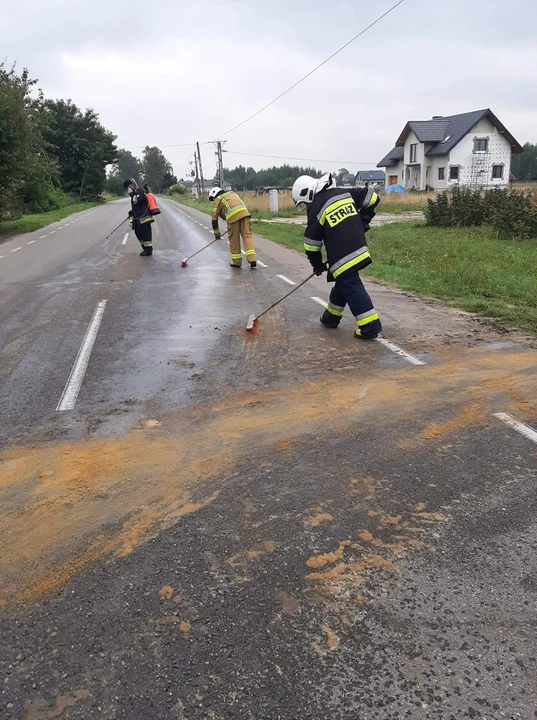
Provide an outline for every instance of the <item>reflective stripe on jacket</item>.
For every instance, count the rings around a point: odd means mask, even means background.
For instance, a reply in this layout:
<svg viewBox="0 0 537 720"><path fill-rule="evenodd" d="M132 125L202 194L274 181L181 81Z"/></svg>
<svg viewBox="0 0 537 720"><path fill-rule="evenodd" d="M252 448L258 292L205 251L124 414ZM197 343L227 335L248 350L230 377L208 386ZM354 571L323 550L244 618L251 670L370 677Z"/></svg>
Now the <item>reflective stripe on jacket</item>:
<svg viewBox="0 0 537 720"><path fill-rule="evenodd" d="M246 206L236 192L229 191L218 196L214 201L214 206L212 214L213 226L217 223L218 216L229 223L233 223L243 218L252 216Z"/></svg>
<svg viewBox="0 0 537 720"><path fill-rule="evenodd" d="M364 225L368 228L379 202L378 195L370 188L348 189L337 188L327 189L318 194L308 206L308 223L304 238L304 248L312 265L316 262L324 244L326 251L330 275L334 278L351 269L360 270L372 262L365 238Z"/></svg>

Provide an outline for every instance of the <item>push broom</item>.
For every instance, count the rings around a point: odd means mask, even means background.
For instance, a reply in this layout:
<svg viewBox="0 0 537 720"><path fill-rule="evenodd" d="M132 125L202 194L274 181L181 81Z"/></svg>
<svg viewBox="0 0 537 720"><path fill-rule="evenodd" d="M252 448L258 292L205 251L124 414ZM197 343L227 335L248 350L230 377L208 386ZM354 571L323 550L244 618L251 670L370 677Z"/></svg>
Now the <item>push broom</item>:
<svg viewBox="0 0 537 720"><path fill-rule="evenodd" d="M222 232L221 238L216 238L205 246L190 256L186 258L184 258L181 262L181 267L184 267L183 268L187 266L189 260L216 242L226 235L228 231L226 230L223 234Z"/></svg>
<svg viewBox="0 0 537 720"><path fill-rule="evenodd" d="M316 275L315 271L304 280L298 285L292 289L282 297L267 308L258 315L250 315L246 327L247 332L252 332L258 328L258 323L260 318L271 310L314 277Z"/></svg>

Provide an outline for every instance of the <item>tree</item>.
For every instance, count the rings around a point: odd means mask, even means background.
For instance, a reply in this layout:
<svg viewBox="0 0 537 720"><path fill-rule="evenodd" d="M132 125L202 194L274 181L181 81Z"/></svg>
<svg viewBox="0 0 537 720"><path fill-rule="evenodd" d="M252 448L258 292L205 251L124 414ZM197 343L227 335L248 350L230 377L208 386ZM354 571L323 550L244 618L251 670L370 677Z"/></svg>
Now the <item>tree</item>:
<svg viewBox="0 0 537 720"><path fill-rule="evenodd" d="M47 152L47 148L42 135L41 109L43 98L41 91L35 98L30 94L37 81L31 79L26 68L18 76L14 66L8 71L4 63L0 63L0 192L2 199L0 211L0 219L18 215L25 211L45 211L57 206L58 196L54 197L54 189L58 181L58 168Z"/></svg>
<svg viewBox="0 0 537 720"><path fill-rule="evenodd" d="M106 166L117 161L117 149L114 144L115 136L103 127L96 112L90 108L83 112L69 100L45 100L43 109L45 120L44 136L49 145L51 153L58 163L60 170L61 187L66 192L82 199L93 200L99 197L105 186L106 178Z"/></svg>
<svg viewBox="0 0 537 720"><path fill-rule="evenodd" d="M141 161L128 150L123 149L119 149L117 153L117 159L112 168L111 172L106 181L106 189L113 195L122 195L124 191L123 183L127 179L134 179L138 185L142 184L143 169Z"/></svg>
<svg viewBox="0 0 537 720"><path fill-rule="evenodd" d="M524 152L520 154L517 154L512 157L511 170L514 176L520 181L537 181L537 144L526 142L524 145Z"/></svg>
<svg viewBox="0 0 537 720"><path fill-rule="evenodd" d="M152 147L146 146L144 150L142 163L144 180L152 190L160 193L177 183L177 179L173 173L173 169L171 164L166 158L162 151L157 147Z"/></svg>
<svg viewBox="0 0 537 720"><path fill-rule="evenodd" d="M225 169L224 174L225 180L231 184L234 189L241 190L253 190L263 187L291 187L298 176L303 175L310 175L314 177L320 177L323 173L313 168L304 168L285 164L280 167L274 167L257 171L253 167L246 168L241 165L233 169Z"/></svg>

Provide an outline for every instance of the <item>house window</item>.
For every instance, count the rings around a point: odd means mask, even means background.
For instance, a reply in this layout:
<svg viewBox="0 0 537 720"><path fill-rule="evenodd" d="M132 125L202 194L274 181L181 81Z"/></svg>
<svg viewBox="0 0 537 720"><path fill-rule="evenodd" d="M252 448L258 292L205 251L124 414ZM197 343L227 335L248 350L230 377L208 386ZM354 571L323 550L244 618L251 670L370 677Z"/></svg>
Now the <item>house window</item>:
<svg viewBox="0 0 537 720"><path fill-rule="evenodd" d="M450 174L449 179L452 180L458 181L459 180L459 176L460 170L459 166L451 166L450 169Z"/></svg>
<svg viewBox="0 0 537 720"><path fill-rule="evenodd" d="M445 180L445 167L439 167L438 170L438 180Z"/></svg>
<svg viewBox="0 0 537 720"><path fill-rule="evenodd" d="M474 152L487 152L488 150L488 139L481 139L475 138L474 141Z"/></svg>
<svg viewBox="0 0 537 720"><path fill-rule="evenodd" d="M492 168L492 178L495 179L503 179L503 175L504 167L503 165L493 165Z"/></svg>
<svg viewBox="0 0 537 720"><path fill-rule="evenodd" d="M416 144L411 144L410 147L410 163L414 163L417 162L417 149L418 145Z"/></svg>

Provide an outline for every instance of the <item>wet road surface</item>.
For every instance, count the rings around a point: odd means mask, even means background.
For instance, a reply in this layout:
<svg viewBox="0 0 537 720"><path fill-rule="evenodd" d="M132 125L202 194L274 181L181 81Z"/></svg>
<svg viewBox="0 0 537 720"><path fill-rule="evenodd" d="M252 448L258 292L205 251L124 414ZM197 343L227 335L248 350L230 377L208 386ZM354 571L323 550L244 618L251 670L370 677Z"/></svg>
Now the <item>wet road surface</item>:
<svg viewBox="0 0 537 720"><path fill-rule="evenodd" d="M164 199L155 227L155 256L141 259L136 239L122 228L106 242L103 237L124 217L126 202L113 203L0 246L0 538L0 718L256 719L537 718L537 644L535 640L537 448L531 432L537 429L537 353L533 339L495 329L469 316L371 282L368 286L384 323L388 344L355 342L348 317L338 331L326 331L317 321L329 286L316 278L262 320L258 335L245 334L245 320L309 274L307 260L259 237L259 270L231 270L224 239L180 269L180 260L211 240L207 216ZM97 306L105 303L73 411L56 409L86 341Z"/></svg>

